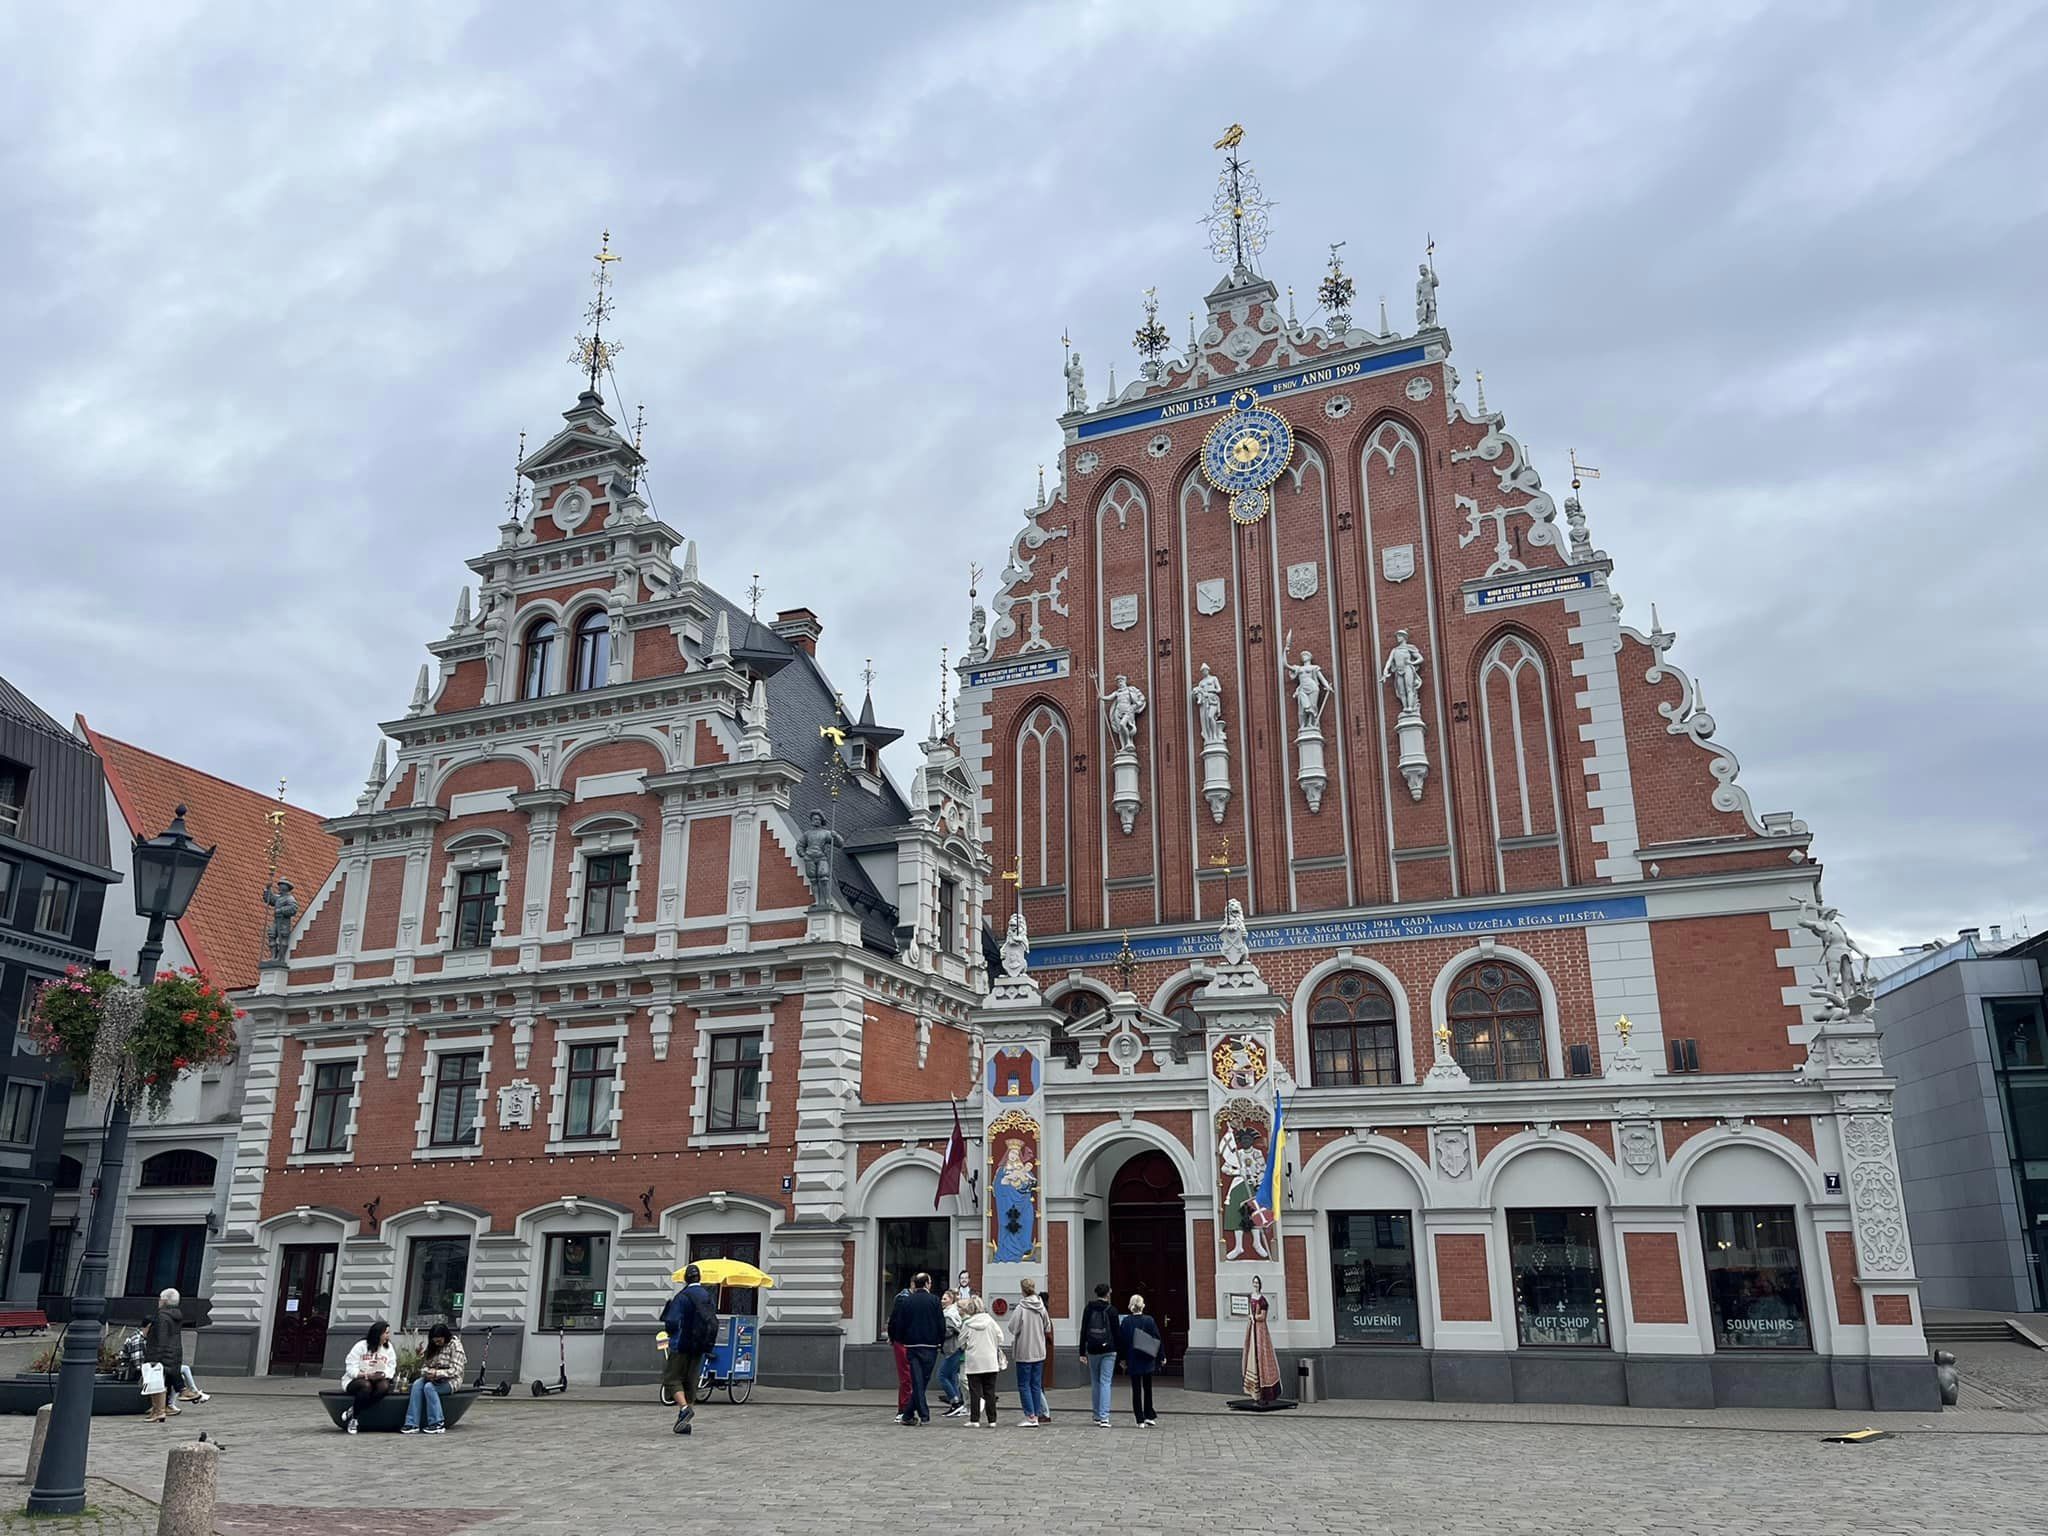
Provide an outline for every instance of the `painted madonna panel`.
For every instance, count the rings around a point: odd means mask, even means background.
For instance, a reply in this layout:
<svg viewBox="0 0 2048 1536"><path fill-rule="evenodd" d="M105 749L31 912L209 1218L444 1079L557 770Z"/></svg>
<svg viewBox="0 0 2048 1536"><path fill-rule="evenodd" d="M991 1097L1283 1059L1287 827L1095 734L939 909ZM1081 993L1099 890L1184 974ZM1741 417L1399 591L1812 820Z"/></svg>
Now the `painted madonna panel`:
<svg viewBox="0 0 2048 1536"><path fill-rule="evenodd" d="M995 1118L988 1127L990 1238L994 1262L1034 1262L1040 1255L1039 1226L1040 1202L1039 1169L1040 1125L1021 1110L1009 1110Z"/></svg>
<svg viewBox="0 0 2048 1536"><path fill-rule="evenodd" d="M1223 1192L1218 1228L1223 1260L1267 1260L1273 1256L1275 1215L1272 1210L1272 1188L1268 1168L1271 1119L1268 1110L1249 1098L1233 1098L1218 1111L1215 1124L1220 1188Z"/></svg>

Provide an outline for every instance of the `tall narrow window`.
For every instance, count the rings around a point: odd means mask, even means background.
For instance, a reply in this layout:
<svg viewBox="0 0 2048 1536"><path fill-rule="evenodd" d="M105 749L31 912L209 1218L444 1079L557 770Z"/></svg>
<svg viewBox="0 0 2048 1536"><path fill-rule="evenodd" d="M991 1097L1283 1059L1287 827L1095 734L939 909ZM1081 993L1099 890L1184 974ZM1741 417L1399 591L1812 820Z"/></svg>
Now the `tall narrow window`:
<svg viewBox="0 0 2048 1536"><path fill-rule="evenodd" d="M942 878L939 883L938 904L939 945L943 953L955 955L960 954L960 944L958 910L958 881Z"/></svg>
<svg viewBox="0 0 2048 1536"><path fill-rule="evenodd" d="M610 1135L613 1121L615 1044L611 1042L572 1045L569 1050L563 1135L565 1139L598 1139Z"/></svg>
<svg viewBox="0 0 2048 1536"><path fill-rule="evenodd" d="M0 833L15 835L19 832L26 792L28 770L24 765L0 758Z"/></svg>
<svg viewBox="0 0 2048 1536"><path fill-rule="evenodd" d="M478 1105L482 1075L482 1053L478 1051L440 1053L436 1070L433 1118L429 1144L439 1147L474 1146L477 1138Z"/></svg>
<svg viewBox="0 0 2048 1536"><path fill-rule="evenodd" d="M1176 1026L1171 1049L1174 1061L1182 1061L1203 1053L1206 1028L1193 1005L1204 983L1192 979L1180 987L1168 999L1162 1011Z"/></svg>
<svg viewBox="0 0 2048 1536"><path fill-rule="evenodd" d="M4 1098L0 1100L0 1141L18 1144L33 1144L41 1098L41 1085L25 1078L7 1081Z"/></svg>
<svg viewBox="0 0 2048 1536"><path fill-rule="evenodd" d="M1400 1080L1400 1064L1394 1003L1385 986L1374 976L1360 971L1342 970L1319 982L1309 1002L1309 1030L1314 1084L1346 1086L1397 1084Z"/></svg>
<svg viewBox="0 0 2048 1536"><path fill-rule="evenodd" d="M499 871L493 868L465 871L460 875L454 941L454 948L470 949L488 946L495 934L499 893Z"/></svg>
<svg viewBox="0 0 2048 1536"><path fill-rule="evenodd" d="M1542 1079L1546 1075L1541 996L1532 980L1520 968L1501 961L1482 961L1463 970L1452 987L1447 1011L1456 1061L1474 1082Z"/></svg>
<svg viewBox="0 0 2048 1536"><path fill-rule="evenodd" d="M545 695L552 666L553 652L559 637L558 627L552 619L542 618L527 629L523 649L523 675L522 698L535 699Z"/></svg>
<svg viewBox="0 0 2048 1536"><path fill-rule="evenodd" d="M762 1035L758 1032L716 1034L711 1038L706 1129L713 1132L752 1131L758 1127L758 1101Z"/></svg>
<svg viewBox="0 0 2048 1536"><path fill-rule="evenodd" d="M74 915L76 887L73 881L52 875L45 874L38 903L35 925L38 931L49 935L69 937Z"/></svg>
<svg viewBox="0 0 2048 1536"><path fill-rule="evenodd" d="M631 871L630 854L593 855L586 862L581 933L588 936L623 932L626 919Z"/></svg>
<svg viewBox="0 0 2048 1536"><path fill-rule="evenodd" d="M607 610L594 607L581 616L576 625L572 689L581 691L605 686L608 679L610 656L610 622Z"/></svg>
<svg viewBox="0 0 2048 1536"><path fill-rule="evenodd" d="M319 1062L315 1067L305 1150L310 1153L345 1152L348 1148L349 1108L357 1065L354 1061Z"/></svg>
<svg viewBox="0 0 2048 1536"><path fill-rule="evenodd" d="M10 861L0 859L0 923L5 923L10 919L13 900L13 894L18 878L18 866Z"/></svg>

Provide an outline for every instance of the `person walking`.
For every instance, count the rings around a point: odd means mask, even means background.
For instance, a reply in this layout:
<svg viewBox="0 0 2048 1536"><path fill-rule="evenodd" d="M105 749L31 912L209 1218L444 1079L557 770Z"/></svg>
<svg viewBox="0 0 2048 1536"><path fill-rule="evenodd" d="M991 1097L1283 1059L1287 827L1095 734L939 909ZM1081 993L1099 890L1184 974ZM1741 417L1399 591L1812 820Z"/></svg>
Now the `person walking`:
<svg viewBox="0 0 2048 1536"><path fill-rule="evenodd" d="M942 1297L945 1333L936 1380L939 1390L947 1405L946 1417L958 1417L966 1412L965 1390L962 1381L963 1355L961 1298L953 1290L947 1290Z"/></svg>
<svg viewBox="0 0 2048 1536"><path fill-rule="evenodd" d="M168 1385L180 1374L182 1366L182 1329L181 1296L177 1290L167 1288L159 1294L157 1308L145 1330L143 1356L146 1373L145 1387L149 1398L148 1422L161 1424L181 1410L169 1402ZM147 1367L156 1367L152 1374Z"/></svg>
<svg viewBox="0 0 2048 1536"><path fill-rule="evenodd" d="M353 1401L343 1414L343 1428L350 1435L358 1433L360 1414L390 1394L396 1383L398 1365L389 1324L379 1319L367 1328L363 1337L351 1347L345 1360L342 1385Z"/></svg>
<svg viewBox="0 0 2048 1536"><path fill-rule="evenodd" d="M1037 1427L1051 1418L1043 1390L1044 1371L1051 1340L1051 1324L1048 1311L1031 1278L1020 1281L1022 1296L1012 1315L1009 1330L1012 1355L1015 1361L1021 1414L1020 1427Z"/></svg>
<svg viewBox="0 0 2048 1536"><path fill-rule="evenodd" d="M921 1271L913 1277L911 1289L899 1297L892 1310L888 1330L891 1341L902 1345L911 1376L910 1402L899 1421L909 1428L929 1424L931 1416L925 1392L945 1336L944 1310L938 1297L932 1293L930 1274Z"/></svg>
<svg viewBox="0 0 2048 1536"><path fill-rule="evenodd" d="M445 1432L445 1393L459 1387L465 1364L463 1346L446 1323L436 1323L430 1330L420 1358L417 1374L409 1386L407 1411L400 1431L404 1436L419 1433L438 1435Z"/></svg>
<svg viewBox="0 0 2048 1536"><path fill-rule="evenodd" d="M962 1316L963 1359L968 1385L970 1426L982 1423L985 1409L985 1427L994 1428L996 1421L996 1385L999 1375L1009 1364L1005 1357L1003 1328L988 1311L980 1298L971 1296L959 1303Z"/></svg>
<svg viewBox="0 0 2048 1536"><path fill-rule="evenodd" d="M911 1381L909 1359L905 1346L893 1333L893 1323L897 1308L909 1293L910 1287L906 1284L897 1294L891 1306L891 1330L888 1334L897 1376L898 1396L895 1417L900 1423L910 1411Z"/></svg>
<svg viewBox="0 0 2048 1536"><path fill-rule="evenodd" d="M703 1358L716 1343L718 1324L715 1296L702 1282L699 1267L693 1264L684 1269L684 1285L669 1299L661 1319L670 1341L662 1381L664 1396L679 1408L672 1432L686 1436L692 1434L693 1398L701 1374Z"/></svg>
<svg viewBox="0 0 2048 1536"><path fill-rule="evenodd" d="M1164 1340L1156 1322L1146 1314L1142 1295L1134 1294L1129 1298L1127 1314L1122 1318L1119 1329L1120 1350L1123 1364L1130 1381L1132 1410L1139 1427L1150 1427L1157 1419L1152 1400L1152 1380L1164 1351Z"/></svg>
<svg viewBox="0 0 2048 1536"><path fill-rule="evenodd" d="M1098 1428L1111 1428L1111 1394L1119 1347L1119 1320L1110 1299L1110 1285L1105 1282L1096 1284L1093 1298L1084 1311L1080 1324L1080 1354L1091 1379L1091 1403L1094 1422Z"/></svg>

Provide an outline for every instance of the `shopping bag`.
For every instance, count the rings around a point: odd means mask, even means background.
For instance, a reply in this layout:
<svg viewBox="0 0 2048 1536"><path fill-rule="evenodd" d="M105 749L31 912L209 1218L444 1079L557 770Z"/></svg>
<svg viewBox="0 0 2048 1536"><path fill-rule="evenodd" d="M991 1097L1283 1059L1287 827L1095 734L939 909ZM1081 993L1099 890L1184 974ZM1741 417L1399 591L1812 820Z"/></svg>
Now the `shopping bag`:
<svg viewBox="0 0 2048 1536"><path fill-rule="evenodd" d="M140 1393L146 1396L162 1393L166 1390L164 1368L160 1363L146 1362L141 1365Z"/></svg>

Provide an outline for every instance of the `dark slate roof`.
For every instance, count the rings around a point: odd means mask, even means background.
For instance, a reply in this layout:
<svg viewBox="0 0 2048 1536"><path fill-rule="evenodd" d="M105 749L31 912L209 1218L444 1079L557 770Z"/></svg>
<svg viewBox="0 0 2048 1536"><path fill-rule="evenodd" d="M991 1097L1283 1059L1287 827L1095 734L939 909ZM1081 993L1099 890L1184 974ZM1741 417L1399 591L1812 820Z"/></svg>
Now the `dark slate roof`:
<svg viewBox="0 0 2048 1536"><path fill-rule="evenodd" d="M116 877L111 865L103 768L95 752L5 680L0 678L0 757L28 770L28 787L18 825L1 839L70 863L73 867L104 872L109 881Z"/></svg>
<svg viewBox="0 0 2048 1536"><path fill-rule="evenodd" d="M0 716L37 728L59 737L69 739L71 734L56 720L45 712L4 678L0 676Z"/></svg>
<svg viewBox="0 0 2048 1536"><path fill-rule="evenodd" d="M766 681L769 735L776 756L804 770L805 777L792 789L792 810L799 824L806 822L811 811L822 811L830 821L835 811L822 774L833 748L819 733L822 726L853 724L838 708L833 687L815 658L762 625L755 632L763 649L780 649L790 660ZM884 774L878 792L852 776L843 784L837 805L836 828L849 848L890 843L910 818L909 806ZM898 951L895 931L898 915L890 895L877 890L850 851L838 861L841 894L861 917L865 945L890 955ZM731 634L745 634L750 614L707 586L700 589L715 613L723 607Z"/></svg>

